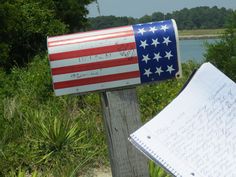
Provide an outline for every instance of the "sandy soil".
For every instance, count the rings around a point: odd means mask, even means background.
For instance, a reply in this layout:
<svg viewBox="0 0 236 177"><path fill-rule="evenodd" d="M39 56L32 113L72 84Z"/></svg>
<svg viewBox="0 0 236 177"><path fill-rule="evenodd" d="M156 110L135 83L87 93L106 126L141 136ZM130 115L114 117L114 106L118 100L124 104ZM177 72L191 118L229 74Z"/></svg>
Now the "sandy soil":
<svg viewBox="0 0 236 177"><path fill-rule="evenodd" d="M94 169L89 170L91 171L85 172L87 173L78 177L112 177L111 170L109 167L100 167L102 168Z"/></svg>

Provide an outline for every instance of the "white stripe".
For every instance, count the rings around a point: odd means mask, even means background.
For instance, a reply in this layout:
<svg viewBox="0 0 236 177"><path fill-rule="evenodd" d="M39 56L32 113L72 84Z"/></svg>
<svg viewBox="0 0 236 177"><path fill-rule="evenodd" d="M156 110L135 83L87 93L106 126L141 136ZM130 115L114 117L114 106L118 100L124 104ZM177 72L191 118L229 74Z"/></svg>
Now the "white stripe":
<svg viewBox="0 0 236 177"><path fill-rule="evenodd" d="M127 37L127 32L119 32L121 33L105 34L97 36L90 36L82 38L77 38L68 40L60 41L51 42L49 45L49 47L51 47L59 45L66 45L76 43L78 43L76 44L88 41L103 40L101 39L107 40L103 38L105 38L109 39L110 38L115 38L115 37L117 38L122 35L126 35ZM132 35L132 33L128 34L131 35Z"/></svg>
<svg viewBox="0 0 236 177"><path fill-rule="evenodd" d="M83 86L73 87L61 89L56 89L55 92L56 96L65 95L67 94L80 93L92 91L98 90L102 90L110 88L124 87L125 86L136 85L141 83L140 78L131 78L133 79L129 79L116 81L102 83L94 84Z"/></svg>
<svg viewBox="0 0 236 177"><path fill-rule="evenodd" d="M172 19L173 26L176 40L177 57L178 63L179 71L175 74L176 78L181 78L182 76L182 67L180 59L181 58L180 55L180 50L179 46L180 48L179 42L179 38L177 25L174 19Z"/></svg>
<svg viewBox="0 0 236 177"><path fill-rule="evenodd" d="M99 69L86 71L70 73L68 74L62 74L53 76L53 82L60 82L73 80L77 80L81 79L97 77L102 76L114 74L124 73L127 72L138 71L139 69L139 68L138 64L131 64L129 65L119 66L108 68Z"/></svg>
<svg viewBox="0 0 236 177"><path fill-rule="evenodd" d="M135 42L135 40L134 35L125 37L118 38L114 38L103 40L92 41L76 44L63 45L59 46L49 47L48 50L49 54L52 54L66 52L79 50L88 49L94 48L107 46L121 44L126 43Z"/></svg>
<svg viewBox="0 0 236 177"><path fill-rule="evenodd" d="M131 50L128 50L119 52L115 52L111 53L103 54L98 55L88 56L77 58L68 59L62 60L50 61L51 68L55 68L69 66L81 64L85 64L89 63L105 61L110 60L124 58L137 56L137 50L135 49Z"/></svg>
<svg viewBox="0 0 236 177"><path fill-rule="evenodd" d="M78 38L90 36L106 34L118 32L128 31L133 30L132 26L126 26L128 27L115 28L100 30L87 32L73 33L75 34L63 35L59 36L51 37L48 38L48 42L58 41L61 40L65 40Z"/></svg>

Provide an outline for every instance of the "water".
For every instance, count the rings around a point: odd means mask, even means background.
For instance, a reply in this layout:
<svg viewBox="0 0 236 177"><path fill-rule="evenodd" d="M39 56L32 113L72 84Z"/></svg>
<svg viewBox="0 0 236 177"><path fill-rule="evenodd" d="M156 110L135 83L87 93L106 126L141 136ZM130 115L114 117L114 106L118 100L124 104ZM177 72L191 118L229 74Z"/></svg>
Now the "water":
<svg viewBox="0 0 236 177"><path fill-rule="evenodd" d="M180 56L181 62L185 62L189 60L191 60L195 61L199 63L204 60L204 53L206 52L206 48L204 44L207 42L209 43L213 43L220 39L198 39L196 40L180 40Z"/></svg>

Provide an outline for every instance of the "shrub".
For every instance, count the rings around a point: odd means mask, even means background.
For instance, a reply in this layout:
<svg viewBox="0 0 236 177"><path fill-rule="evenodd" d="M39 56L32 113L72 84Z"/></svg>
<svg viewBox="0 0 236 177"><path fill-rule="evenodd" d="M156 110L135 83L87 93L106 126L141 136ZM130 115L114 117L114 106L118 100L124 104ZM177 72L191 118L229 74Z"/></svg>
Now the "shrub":
<svg viewBox="0 0 236 177"><path fill-rule="evenodd" d="M236 81L236 10L232 15L232 16L228 23L224 36L222 36L220 40L214 44L207 44L207 51L205 55L206 61L212 62L215 65L220 69L233 80Z"/></svg>

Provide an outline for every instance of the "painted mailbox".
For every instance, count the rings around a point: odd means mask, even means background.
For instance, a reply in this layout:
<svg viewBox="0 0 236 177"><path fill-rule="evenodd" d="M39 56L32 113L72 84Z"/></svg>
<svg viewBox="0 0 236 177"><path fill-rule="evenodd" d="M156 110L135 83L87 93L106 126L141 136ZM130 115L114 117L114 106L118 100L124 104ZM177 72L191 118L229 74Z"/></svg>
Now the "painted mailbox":
<svg viewBox="0 0 236 177"><path fill-rule="evenodd" d="M119 87L123 87L159 81L181 76L181 70L179 56L179 42L177 28L176 24L174 20L169 20L165 21L126 26L94 31L77 33L73 34L52 37L48 37L47 43L54 90L56 95L62 95L95 91L111 89Z"/></svg>

